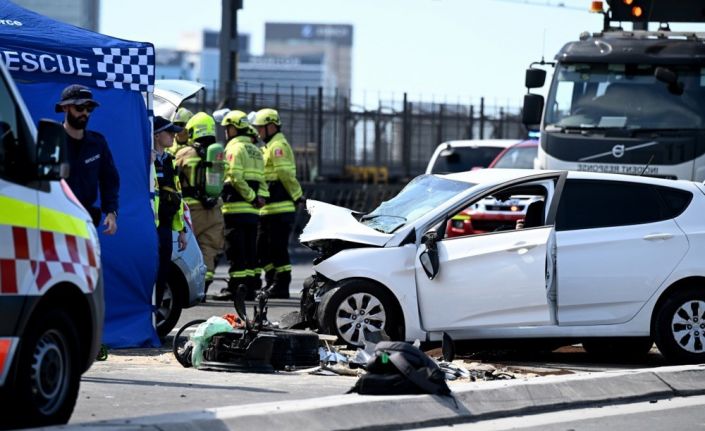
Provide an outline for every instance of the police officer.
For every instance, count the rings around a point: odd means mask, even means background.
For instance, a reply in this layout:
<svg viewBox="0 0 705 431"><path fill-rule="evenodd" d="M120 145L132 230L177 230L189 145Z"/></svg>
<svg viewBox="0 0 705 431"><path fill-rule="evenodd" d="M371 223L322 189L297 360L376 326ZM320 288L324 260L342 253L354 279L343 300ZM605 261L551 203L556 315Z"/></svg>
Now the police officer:
<svg viewBox="0 0 705 431"><path fill-rule="evenodd" d="M177 132L173 141L173 145L166 150L173 155L174 155L182 148L188 144L189 137L185 126L189 120L193 117L193 113L187 109L182 107L177 110L173 118L172 123L182 129L180 132Z"/></svg>
<svg viewBox="0 0 705 431"><path fill-rule="evenodd" d="M265 142L264 153L264 173L270 196L260 211L257 245L259 263L273 282L271 297L278 298L288 298L291 279L291 265L288 250L288 239L293 226L295 211L295 203L303 203L302 190L296 178L296 167L293 152L281 129L281 123L278 111L267 108L258 111L254 117L253 124L257 129L260 138Z"/></svg>
<svg viewBox="0 0 705 431"><path fill-rule="evenodd" d="M259 220L259 209L265 204L265 198L269 196L267 185L264 179L264 164L262 152L254 143L257 139L257 133L248 121L244 112L234 109L224 116L221 124L224 128L227 145L225 149L225 157L227 164L223 194L223 211L225 223L226 255L230 263L228 287L215 299L232 300L239 285L244 284L247 288L247 299L254 299L255 291L261 287L259 273L255 278L257 225Z"/></svg>
<svg viewBox="0 0 705 431"><path fill-rule="evenodd" d="M77 198L90 214L96 227L100 222L101 214L106 214L103 223L105 227L104 233L111 235L117 231L117 221L119 186L119 175L114 163L112 155L105 138L99 133L86 129L91 113L100 104L93 99L92 92L87 87L80 85L70 85L61 92L61 99L55 106L55 113L63 112L65 116L63 125L67 135L67 151L70 170L69 176L66 181ZM98 196L100 190L100 208L95 206Z"/></svg>
<svg viewBox="0 0 705 431"><path fill-rule="evenodd" d="M215 122L211 116L203 112L199 112L192 117L185 126L189 136L188 145L180 149L176 155L176 166L180 169L179 177L182 188L183 199L190 209L194 233L202 253L207 268L206 277L206 292L213 281L217 257L223 248L223 236L224 222L221 210L222 202L219 196L223 184L222 171L222 150L219 155L220 160L207 160L208 147L216 143ZM207 175L209 170L215 175ZM216 186L217 182L217 190L212 191Z"/></svg>
<svg viewBox="0 0 705 431"><path fill-rule="evenodd" d="M154 163L156 174L155 195L155 206L157 229L159 244L159 268L157 273L155 302L158 314L168 279L172 252L172 231L178 232L178 245L180 251L186 248L186 226L184 222L183 207L180 190L180 183L176 172L175 161L172 155L164 151L172 145L175 134L182 131L181 127L176 126L165 118L158 116L154 120L154 138L155 158ZM160 332L160 336L166 336ZM160 319L166 317L162 315Z"/></svg>

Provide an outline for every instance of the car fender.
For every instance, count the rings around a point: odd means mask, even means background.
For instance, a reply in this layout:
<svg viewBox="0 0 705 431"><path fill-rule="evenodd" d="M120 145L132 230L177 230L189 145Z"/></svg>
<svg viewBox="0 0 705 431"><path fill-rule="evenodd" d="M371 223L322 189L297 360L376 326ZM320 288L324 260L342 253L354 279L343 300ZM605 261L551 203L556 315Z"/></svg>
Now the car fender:
<svg viewBox="0 0 705 431"><path fill-rule="evenodd" d="M400 247L365 247L344 250L314 266L314 270L334 282L336 287L340 281L352 278L365 278L374 280L388 288L399 304L403 314L405 325L406 340L426 339L426 332L421 329L416 290L415 273L415 263L416 247L413 243Z"/></svg>

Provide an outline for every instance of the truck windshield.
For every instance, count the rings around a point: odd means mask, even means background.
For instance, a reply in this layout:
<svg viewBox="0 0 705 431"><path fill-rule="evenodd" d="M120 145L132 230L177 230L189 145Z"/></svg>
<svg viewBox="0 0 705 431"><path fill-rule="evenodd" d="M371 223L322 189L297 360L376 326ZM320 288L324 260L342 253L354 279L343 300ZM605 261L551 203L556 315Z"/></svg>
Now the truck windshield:
<svg viewBox="0 0 705 431"><path fill-rule="evenodd" d="M666 66L678 75L678 81L683 84L683 94L675 94L668 89L668 84L657 80L654 75L655 65L609 64L576 64L558 64L548 98L545 119L546 130L587 129L647 129L651 130L672 129L702 129L705 124L705 69L693 66Z"/></svg>

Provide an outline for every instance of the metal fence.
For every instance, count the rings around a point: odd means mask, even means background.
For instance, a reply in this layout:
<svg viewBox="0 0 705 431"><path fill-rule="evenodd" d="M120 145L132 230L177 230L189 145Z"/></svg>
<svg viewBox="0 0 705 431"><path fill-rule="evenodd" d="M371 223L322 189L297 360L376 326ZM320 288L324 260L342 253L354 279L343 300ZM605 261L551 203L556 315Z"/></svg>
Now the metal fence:
<svg viewBox="0 0 705 431"><path fill-rule="evenodd" d="M207 93L197 101L193 101L193 109L209 111L225 107L247 112L266 107L278 109L282 120L282 129L295 151L297 160L297 174L301 181L348 181L386 183L403 182L423 172L434 149L441 142L458 139L525 138L526 132L521 122L518 107L487 106L483 97L478 104L457 104L418 102L409 100L406 94L399 100L379 100L375 108L352 105L348 94L323 92L323 88L263 86L252 87L241 82L227 98L217 98L215 93Z"/></svg>

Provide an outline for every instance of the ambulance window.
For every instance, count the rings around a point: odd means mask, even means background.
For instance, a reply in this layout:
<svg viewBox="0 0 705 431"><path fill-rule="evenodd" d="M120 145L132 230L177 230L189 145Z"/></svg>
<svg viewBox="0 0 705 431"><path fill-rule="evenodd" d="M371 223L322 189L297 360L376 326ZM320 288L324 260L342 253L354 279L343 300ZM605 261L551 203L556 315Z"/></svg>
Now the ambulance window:
<svg viewBox="0 0 705 431"><path fill-rule="evenodd" d="M23 120L21 112L4 79L0 79L0 178L23 184L31 179L31 159L30 155L34 148L34 144Z"/></svg>

